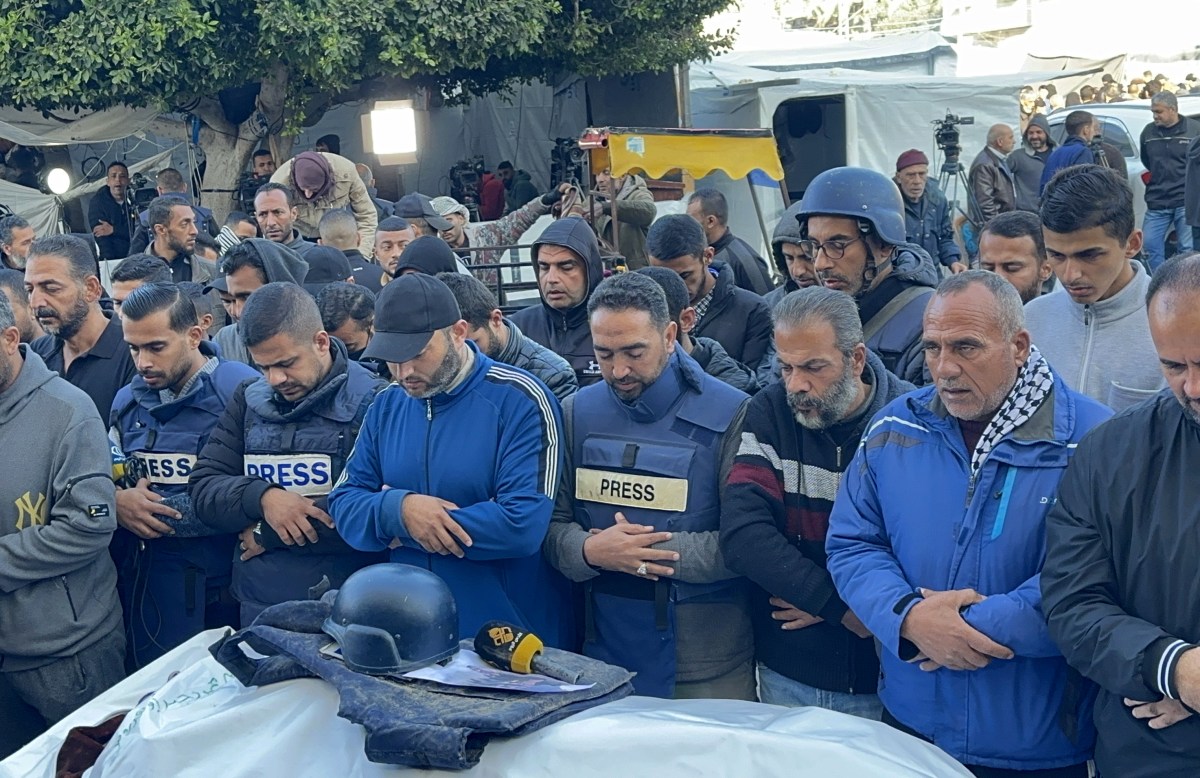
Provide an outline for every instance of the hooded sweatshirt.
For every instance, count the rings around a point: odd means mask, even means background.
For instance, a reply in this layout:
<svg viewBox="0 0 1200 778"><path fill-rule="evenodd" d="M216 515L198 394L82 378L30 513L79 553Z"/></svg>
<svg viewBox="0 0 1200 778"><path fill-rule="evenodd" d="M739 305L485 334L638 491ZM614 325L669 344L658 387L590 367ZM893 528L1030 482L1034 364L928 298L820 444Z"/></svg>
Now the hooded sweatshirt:
<svg viewBox="0 0 1200 778"><path fill-rule="evenodd" d="M117 526L112 464L106 432L92 399L50 370L36 353L23 344L18 355L24 360L16 380L0 394L0 449L9 452L0 484L0 505L6 506L0 526L0 664L4 672L31 669L76 654L122 626L122 614L116 591L116 572L107 547Z"/></svg>
<svg viewBox="0 0 1200 778"><path fill-rule="evenodd" d="M308 263L294 251L283 244L264 239L253 238L242 241L253 249L262 262L267 282L288 282L302 286L309 270ZM224 359L240 362L257 368L242 341L236 323L223 327L213 338L219 349L219 356Z"/></svg>
<svg viewBox="0 0 1200 778"><path fill-rule="evenodd" d="M771 243L771 253L774 262L784 280L783 284L767 293L764 298L771 310L789 293L800 288L792 278L781 248L785 243L798 244L803 238L798 217L802 203L798 199L783 213L773 233Z"/></svg>
<svg viewBox="0 0 1200 778"><path fill-rule="evenodd" d="M1165 385L1156 349L1150 335L1145 297L1151 279L1140 262L1131 261L1136 274L1125 288L1109 299L1086 305L1078 304L1064 291L1043 295L1025 305L1026 326L1033 340L1053 369L1069 386L1118 412L1152 396Z"/></svg>
<svg viewBox="0 0 1200 778"><path fill-rule="evenodd" d="M575 371L580 388L595 383L601 379L600 369L595 357L587 312L588 301L604 276L597 237L587 222L578 217L567 217L558 220L546 228L533 246L532 259L536 275L538 254L542 245L560 246L569 249L582 259L587 277L587 294L581 302L563 311L552 307L542 297L540 305L534 305L521 310L509 317L525 335L566 359Z"/></svg>
<svg viewBox="0 0 1200 778"><path fill-rule="evenodd" d="M1056 145L1051 136L1048 121L1043 114L1034 114L1022 136L1023 143L1021 148L1010 154L1006 161L1009 168L1013 175L1016 194L1016 209L1037 213L1040 208L1040 181L1046 162ZM1033 127L1039 127L1047 134L1047 149L1037 153L1028 145L1028 130Z"/></svg>

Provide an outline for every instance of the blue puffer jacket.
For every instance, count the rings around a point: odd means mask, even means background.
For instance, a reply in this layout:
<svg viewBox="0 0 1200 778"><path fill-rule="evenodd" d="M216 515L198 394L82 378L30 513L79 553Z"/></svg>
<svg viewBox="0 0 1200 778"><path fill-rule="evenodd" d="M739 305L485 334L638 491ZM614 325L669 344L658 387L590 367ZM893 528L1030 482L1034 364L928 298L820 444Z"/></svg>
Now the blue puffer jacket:
<svg viewBox="0 0 1200 778"><path fill-rule="evenodd" d="M831 514L827 539L828 567L840 595L882 644L879 695L891 714L965 764L1016 770L1052 769L1082 763L1091 757L1094 735L1091 714L1092 690L1070 669L1049 636L1041 608L1040 573L1045 554L1045 516L1055 501L1058 484L1079 439L1112 414L1106 407L1069 389L1056 375L1052 394L1027 422L997 444L972 483L968 478L970 457L958 425L930 386L900 397L875 416L845 476ZM900 636L901 624L919 598L918 587L937 591L972 588L988 598L964 611L965 622L1016 653L1012 660L993 660L986 668L971 672L942 669L927 673L908 661L918 653L915 645Z"/></svg>

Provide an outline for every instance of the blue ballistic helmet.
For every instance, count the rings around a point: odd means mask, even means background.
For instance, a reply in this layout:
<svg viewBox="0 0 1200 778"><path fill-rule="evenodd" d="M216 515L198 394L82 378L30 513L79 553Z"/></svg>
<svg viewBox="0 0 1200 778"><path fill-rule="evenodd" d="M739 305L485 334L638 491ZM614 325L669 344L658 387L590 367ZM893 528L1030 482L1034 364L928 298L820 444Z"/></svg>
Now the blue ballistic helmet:
<svg viewBox="0 0 1200 778"><path fill-rule="evenodd" d="M440 577L425 569L399 563L383 563L366 567L352 574L337 592L331 613L322 626L322 630L338 642L345 664L354 671L373 675L403 673L440 662L453 656L459 649L457 606L451 590Z"/></svg>
<svg viewBox="0 0 1200 778"><path fill-rule="evenodd" d="M803 235L807 235L807 218L816 215L842 216L858 220L861 228L866 223L870 225L883 243L895 246L905 243L907 239L902 197L895 182L877 171L856 167L839 167L822 172L811 181L802 199L800 208L796 214Z"/></svg>

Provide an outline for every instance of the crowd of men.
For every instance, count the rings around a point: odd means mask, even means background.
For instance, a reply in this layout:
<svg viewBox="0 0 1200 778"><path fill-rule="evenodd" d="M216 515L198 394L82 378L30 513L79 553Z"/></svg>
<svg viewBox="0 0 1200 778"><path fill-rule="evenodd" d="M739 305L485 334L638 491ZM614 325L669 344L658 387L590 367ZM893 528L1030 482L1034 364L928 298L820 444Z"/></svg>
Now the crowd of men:
<svg viewBox="0 0 1200 778"><path fill-rule="evenodd" d="M5 700L4 752L207 627L247 625L272 604L318 596L364 566L389 559L433 570L455 593L462 636L497 618L531 629L546 642L632 669L638 693L667 698L723 698L826 708L882 721L944 749L977 776L1088 777L1093 758L1104 776L1194 775L1200 766L1200 665L1195 525L1200 408L1200 256L1181 255L1147 272L1128 182L1109 166L1073 163L1017 193L1012 131L995 128L971 178L981 191L1010 186L1007 196L976 204L977 240L963 252L921 151L900 154L894 177L852 166L821 172L776 224L767 259L729 230L729 203L714 189L692 193L684 214L648 217L640 177L597 177L615 207L589 213L566 186L529 197L483 225L452 197L404 196L385 215L355 165L331 150L303 152L279 166L257 154L254 214L232 213L221 226L180 192L175 170L158 175L159 196L122 236L123 166L114 165L94 236L119 254L142 232L146 247L116 264L104 289L90 245L74 236L35 236L25 222L0 221L0 444L15 453L0 491L9 519L0 529L0 698ZM532 245L539 301L507 316L492 291L499 251L546 213L556 216ZM612 272L603 255L628 246L627 272ZM613 218L625 221L616 247L606 237Z"/></svg>

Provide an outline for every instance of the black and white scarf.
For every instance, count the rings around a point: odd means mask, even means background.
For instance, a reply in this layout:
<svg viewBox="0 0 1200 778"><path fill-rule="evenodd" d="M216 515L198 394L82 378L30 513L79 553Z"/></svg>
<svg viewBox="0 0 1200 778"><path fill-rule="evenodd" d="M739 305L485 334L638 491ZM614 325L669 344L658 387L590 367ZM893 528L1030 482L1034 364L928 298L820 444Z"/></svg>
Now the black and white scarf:
<svg viewBox="0 0 1200 778"><path fill-rule="evenodd" d="M971 475L975 476L992 449L1006 436L1029 420L1040 407L1053 388L1053 376L1047 363L1036 347L1031 345L1029 355L1013 387L985 429L976 446L971 459Z"/></svg>

